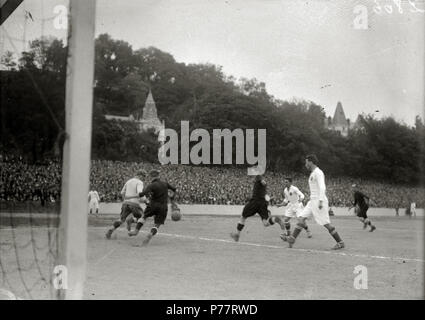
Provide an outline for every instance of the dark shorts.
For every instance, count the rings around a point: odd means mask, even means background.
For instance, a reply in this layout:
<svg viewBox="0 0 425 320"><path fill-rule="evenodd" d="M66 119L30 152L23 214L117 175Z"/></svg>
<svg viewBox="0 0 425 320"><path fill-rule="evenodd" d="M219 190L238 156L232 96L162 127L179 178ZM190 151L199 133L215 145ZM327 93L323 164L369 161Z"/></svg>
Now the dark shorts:
<svg viewBox="0 0 425 320"><path fill-rule="evenodd" d="M359 218L363 218L366 219L367 217L367 215L368 207L361 207L357 206L355 207L356 213L356 214Z"/></svg>
<svg viewBox="0 0 425 320"><path fill-rule="evenodd" d="M127 204L123 203L125 204L122 204L121 212L120 217L121 215L121 221L124 222L129 215L133 213L133 217L137 219L141 218L143 214L143 209L139 206Z"/></svg>
<svg viewBox="0 0 425 320"><path fill-rule="evenodd" d="M247 218L252 216L256 214L257 213L259 214L262 220L270 218L269 217L269 212L267 206L267 202L264 200L259 200L251 199L244 207L242 214L242 217Z"/></svg>
<svg viewBox="0 0 425 320"><path fill-rule="evenodd" d="M153 217L154 217L154 223L160 225L164 224L165 221L167 216L168 209L168 205L166 204L150 203L146 208L144 214L144 218Z"/></svg>

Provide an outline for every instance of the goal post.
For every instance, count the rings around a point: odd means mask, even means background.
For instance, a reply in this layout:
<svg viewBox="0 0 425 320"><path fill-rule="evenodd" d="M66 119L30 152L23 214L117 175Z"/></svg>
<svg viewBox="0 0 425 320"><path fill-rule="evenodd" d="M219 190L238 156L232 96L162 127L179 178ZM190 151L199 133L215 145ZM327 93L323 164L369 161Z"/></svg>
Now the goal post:
<svg viewBox="0 0 425 320"><path fill-rule="evenodd" d="M62 280L66 280L66 284L62 283L58 291L58 299L82 299L86 272L87 248L87 196L89 189L91 150L92 116L94 67L95 15L96 0L70 0L69 7L68 50L67 65L65 106L66 112L66 137L63 150L62 185L59 254L58 264L66 267L66 278L64 274Z"/></svg>

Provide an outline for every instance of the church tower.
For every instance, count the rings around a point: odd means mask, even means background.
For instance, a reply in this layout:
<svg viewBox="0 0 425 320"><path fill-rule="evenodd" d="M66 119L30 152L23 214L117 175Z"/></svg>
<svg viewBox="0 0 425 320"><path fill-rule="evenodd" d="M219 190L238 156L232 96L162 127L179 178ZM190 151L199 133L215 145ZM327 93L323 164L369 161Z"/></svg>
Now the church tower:
<svg viewBox="0 0 425 320"><path fill-rule="evenodd" d="M349 122L346 117L342 106L341 102L338 102L335 111L334 116L330 124L328 124L329 129L334 130L340 132L342 136L346 136L348 135L349 127Z"/></svg>
<svg viewBox="0 0 425 320"><path fill-rule="evenodd" d="M150 129L154 129L154 130L157 134L161 129L163 126L157 115L157 111L156 106L151 90L149 90L148 96L145 102L142 119L139 120L140 126L142 131L146 131Z"/></svg>

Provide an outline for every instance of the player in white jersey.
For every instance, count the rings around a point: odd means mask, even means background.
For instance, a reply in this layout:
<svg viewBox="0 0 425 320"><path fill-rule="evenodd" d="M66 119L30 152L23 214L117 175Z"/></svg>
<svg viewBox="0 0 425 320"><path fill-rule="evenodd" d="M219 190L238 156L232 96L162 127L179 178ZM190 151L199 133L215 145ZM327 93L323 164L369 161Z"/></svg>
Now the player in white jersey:
<svg viewBox="0 0 425 320"><path fill-rule="evenodd" d="M96 215L97 216L99 212L99 206L100 198L98 192L94 190L90 190L88 197L89 204L90 214L92 214L92 210L95 209Z"/></svg>
<svg viewBox="0 0 425 320"><path fill-rule="evenodd" d="M310 196L310 200L300 214L297 225L294 230L291 236L282 235L281 238L289 243L289 247L292 247L297 237L304 227L305 221L308 217L313 216L316 222L326 228L337 243L332 249L337 250L345 247L344 243L341 239L334 226L331 226L328 209L328 200L326 196L326 191L325 178L322 170L318 166L318 158L314 155L308 155L305 160L305 165L307 169L311 171L309 179Z"/></svg>
<svg viewBox="0 0 425 320"><path fill-rule="evenodd" d="M286 230L285 231L284 235L289 236L290 234L290 226L291 228L290 222L291 218L298 218L303 209L303 205L302 201L304 200L305 196L296 186L292 185L292 178L286 177L284 180L285 189L284 190L284 201L282 204L278 204L277 207L286 206L284 216L283 223ZM306 223L305 222L304 227L305 231L306 230L308 238L312 237L311 233Z"/></svg>
<svg viewBox="0 0 425 320"><path fill-rule="evenodd" d="M120 220L115 221L113 224L113 228L109 229L106 234L106 238L110 239L114 231L121 226L122 223L127 222L127 228L129 232L131 228L131 223L136 219L140 219L143 214L143 210L140 204L146 201L146 197L139 198L138 194L144 191L144 187L143 183L140 178L147 174L141 170L132 178L128 180L122 188L121 193L123 200L120 217Z"/></svg>
<svg viewBox="0 0 425 320"><path fill-rule="evenodd" d="M410 205L410 217L414 216L415 218L416 216L416 203L414 202L413 201Z"/></svg>

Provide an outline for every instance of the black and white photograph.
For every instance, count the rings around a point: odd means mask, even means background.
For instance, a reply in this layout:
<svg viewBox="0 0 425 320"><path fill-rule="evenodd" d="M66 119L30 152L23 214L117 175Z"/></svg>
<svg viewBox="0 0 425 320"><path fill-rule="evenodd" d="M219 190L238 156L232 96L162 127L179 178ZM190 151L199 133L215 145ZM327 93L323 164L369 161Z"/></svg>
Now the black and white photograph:
<svg viewBox="0 0 425 320"><path fill-rule="evenodd" d="M262 302L304 300L425 300L425 245L425 0L0 0L0 300L148 300L164 302L154 313L163 319L240 316L248 318L263 315Z"/></svg>

